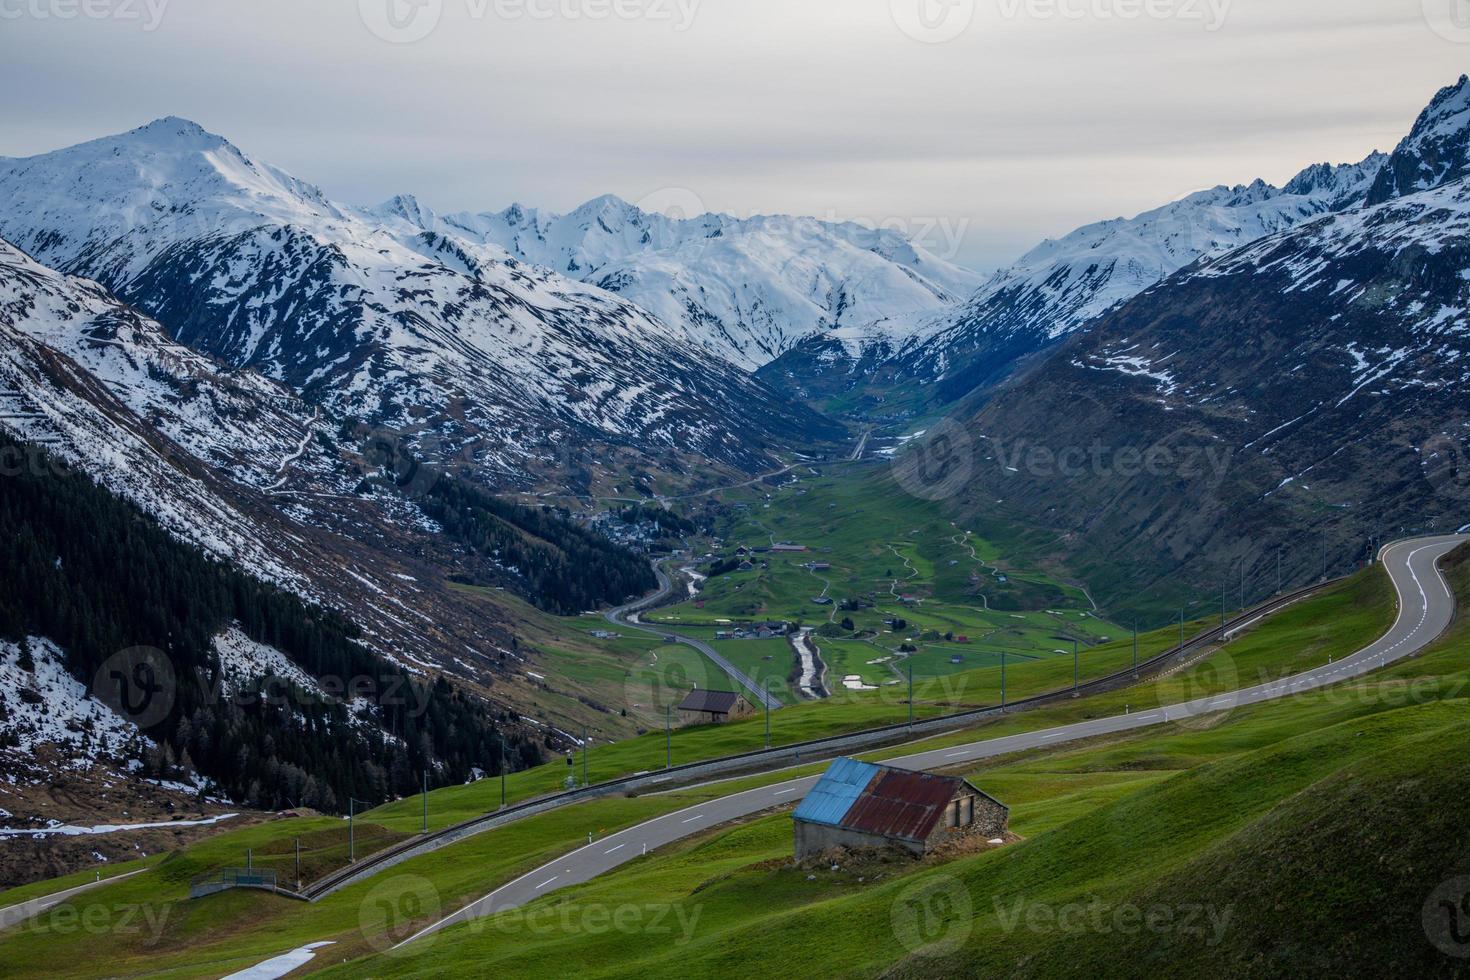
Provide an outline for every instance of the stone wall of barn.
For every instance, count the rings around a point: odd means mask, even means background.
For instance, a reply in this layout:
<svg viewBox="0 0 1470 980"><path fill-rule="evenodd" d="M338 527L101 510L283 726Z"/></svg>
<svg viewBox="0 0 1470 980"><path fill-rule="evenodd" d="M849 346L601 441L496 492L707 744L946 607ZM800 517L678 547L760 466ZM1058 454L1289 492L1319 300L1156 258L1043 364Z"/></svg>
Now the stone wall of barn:
<svg viewBox="0 0 1470 980"><path fill-rule="evenodd" d="M986 840L1001 838L1008 832L1008 820L1009 812L1006 807L981 794L974 794L973 799L973 821L969 826L957 827L948 827L942 818L927 842L929 850L949 841L968 838L982 838ZM963 794L955 799L963 799L970 794Z"/></svg>
<svg viewBox="0 0 1470 980"><path fill-rule="evenodd" d="M795 821L795 857L800 861L839 847L855 850L897 847L921 856L926 851L922 843L892 840L878 835L868 834L826 825Z"/></svg>

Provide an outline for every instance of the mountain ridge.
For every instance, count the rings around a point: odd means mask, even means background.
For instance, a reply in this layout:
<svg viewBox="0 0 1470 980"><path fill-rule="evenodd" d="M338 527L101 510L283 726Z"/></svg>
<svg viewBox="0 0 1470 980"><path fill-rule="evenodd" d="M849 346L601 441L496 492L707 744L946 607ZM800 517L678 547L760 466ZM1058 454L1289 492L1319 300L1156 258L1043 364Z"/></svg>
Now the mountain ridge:
<svg viewBox="0 0 1470 980"><path fill-rule="evenodd" d="M532 488L600 458L630 451L679 478L701 458L745 473L767 468L773 447L843 436L839 427L786 400L691 343L681 330L600 288L534 269L497 247L411 227L406 220L373 224L362 211L330 202L317 188L262 163L194 124L170 118L121 134L0 167L0 193L12 202L0 218L0 233L48 265L94 279L168 326L173 338L235 366L253 368L339 415L360 417L413 435L430 462L464 465L490 482Z"/></svg>

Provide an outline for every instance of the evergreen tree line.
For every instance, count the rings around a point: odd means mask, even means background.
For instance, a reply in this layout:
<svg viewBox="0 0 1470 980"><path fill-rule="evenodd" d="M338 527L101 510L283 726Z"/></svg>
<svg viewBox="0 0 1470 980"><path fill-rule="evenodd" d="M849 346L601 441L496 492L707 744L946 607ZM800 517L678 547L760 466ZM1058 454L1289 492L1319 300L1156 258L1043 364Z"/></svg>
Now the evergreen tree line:
<svg viewBox="0 0 1470 980"><path fill-rule="evenodd" d="M639 504L627 506L617 511L617 515L624 524L635 525L646 523L653 523L657 525L664 536L696 535L700 529L694 521L655 505Z"/></svg>
<svg viewBox="0 0 1470 980"><path fill-rule="evenodd" d="M432 787L465 782L475 769L498 774L502 752L511 770L541 762L541 747L516 735L503 740L490 705L444 680L420 680L363 647L351 623L174 539L150 517L80 473L67 471L41 449L0 435L0 454L32 464L6 468L0 480L0 638L15 642L31 635L47 637L66 652L68 669L88 688L98 691L126 649L157 648L149 675L161 689L149 693L149 710L135 717L156 747L145 754L145 774L175 779L191 768L237 802L264 808L304 806L345 813L349 796L372 805L418 791L426 771ZM265 686L226 681L213 640L235 623L250 638L278 649L335 695L369 704L370 724L353 715L343 700L274 683ZM151 708L168 705L160 718Z"/></svg>
<svg viewBox="0 0 1470 980"><path fill-rule="evenodd" d="M493 582L503 573L519 580L520 590L536 607L560 615L573 615L605 604L620 605L630 596L640 596L657 588L657 580L646 558L568 520L551 507L534 508L503 500L463 480L442 474L418 501L422 510L475 556L492 564L494 571L484 577Z"/></svg>

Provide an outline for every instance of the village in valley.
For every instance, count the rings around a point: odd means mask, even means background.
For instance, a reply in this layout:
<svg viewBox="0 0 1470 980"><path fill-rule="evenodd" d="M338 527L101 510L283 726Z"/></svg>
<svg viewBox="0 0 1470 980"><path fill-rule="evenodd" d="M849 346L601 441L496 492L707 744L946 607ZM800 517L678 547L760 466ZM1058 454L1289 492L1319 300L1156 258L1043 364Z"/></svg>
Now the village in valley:
<svg viewBox="0 0 1470 980"><path fill-rule="evenodd" d="M1068 677L1076 657L1124 637L1128 630L1097 618L1086 594L1038 571L1013 567L995 545L940 513L938 506L904 495L883 479L853 481L838 466L815 468L796 466L777 483L732 491L702 509L700 533L683 535L674 547L667 525L693 526L674 504L666 522L653 509L614 511L597 519L597 527L637 533L643 542L663 541L663 565L684 583L669 604L641 612L643 624L704 644L787 707L807 702L879 696L885 689L905 694L910 683L948 702L981 704L998 701L1007 682L1024 691L1029 666L1064 660ZM743 699L751 694L706 657L689 669L688 690L719 690ZM593 636L612 641L617 633L599 629ZM641 524L625 524L620 515L643 517ZM1059 667L1035 672L1038 677L1062 673Z"/></svg>

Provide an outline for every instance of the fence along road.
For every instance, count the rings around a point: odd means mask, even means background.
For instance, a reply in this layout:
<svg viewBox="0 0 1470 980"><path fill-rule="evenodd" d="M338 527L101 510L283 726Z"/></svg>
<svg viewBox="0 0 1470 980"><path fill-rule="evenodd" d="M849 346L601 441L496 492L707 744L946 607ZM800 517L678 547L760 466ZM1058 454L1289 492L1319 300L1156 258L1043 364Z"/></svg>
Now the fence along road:
<svg viewBox="0 0 1470 980"><path fill-rule="evenodd" d="M1094 737L1133 731L1293 696L1366 674L1422 651L1441 636L1453 620L1456 599L1437 566L1440 560L1470 538L1457 535L1406 541L1387 546L1380 555L1399 596L1397 621L1383 638L1342 661L1264 685L1142 713L1124 715L925 752L887 762L891 765L918 770L937 769L1026 750L1061 745ZM526 874L400 943L397 949L456 924L476 921L519 907L552 892L586 882L650 851L718 825L801 800L820 777L811 776L726 797L657 818L584 847Z"/></svg>
<svg viewBox="0 0 1470 980"><path fill-rule="evenodd" d="M1005 713L1015 713L1122 688L1160 675L1190 661L1214 643L1227 641L1250 625L1328 587L1336 581L1306 587L1268 601L1133 668L1080 685L1008 703L1004 709L998 706L961 711L955 714L835 736L687 764L655 772L634 775L520 803L427 835L411 838L339 870L308 886L302 896L313 902L402 863L466 839L543 812L616 794L666 790L696 784L721 776L776 772L783 768L834 758L842 753L886 748L962 729ZM658 594L622 609L636 609L660 599Z"/></svg>

